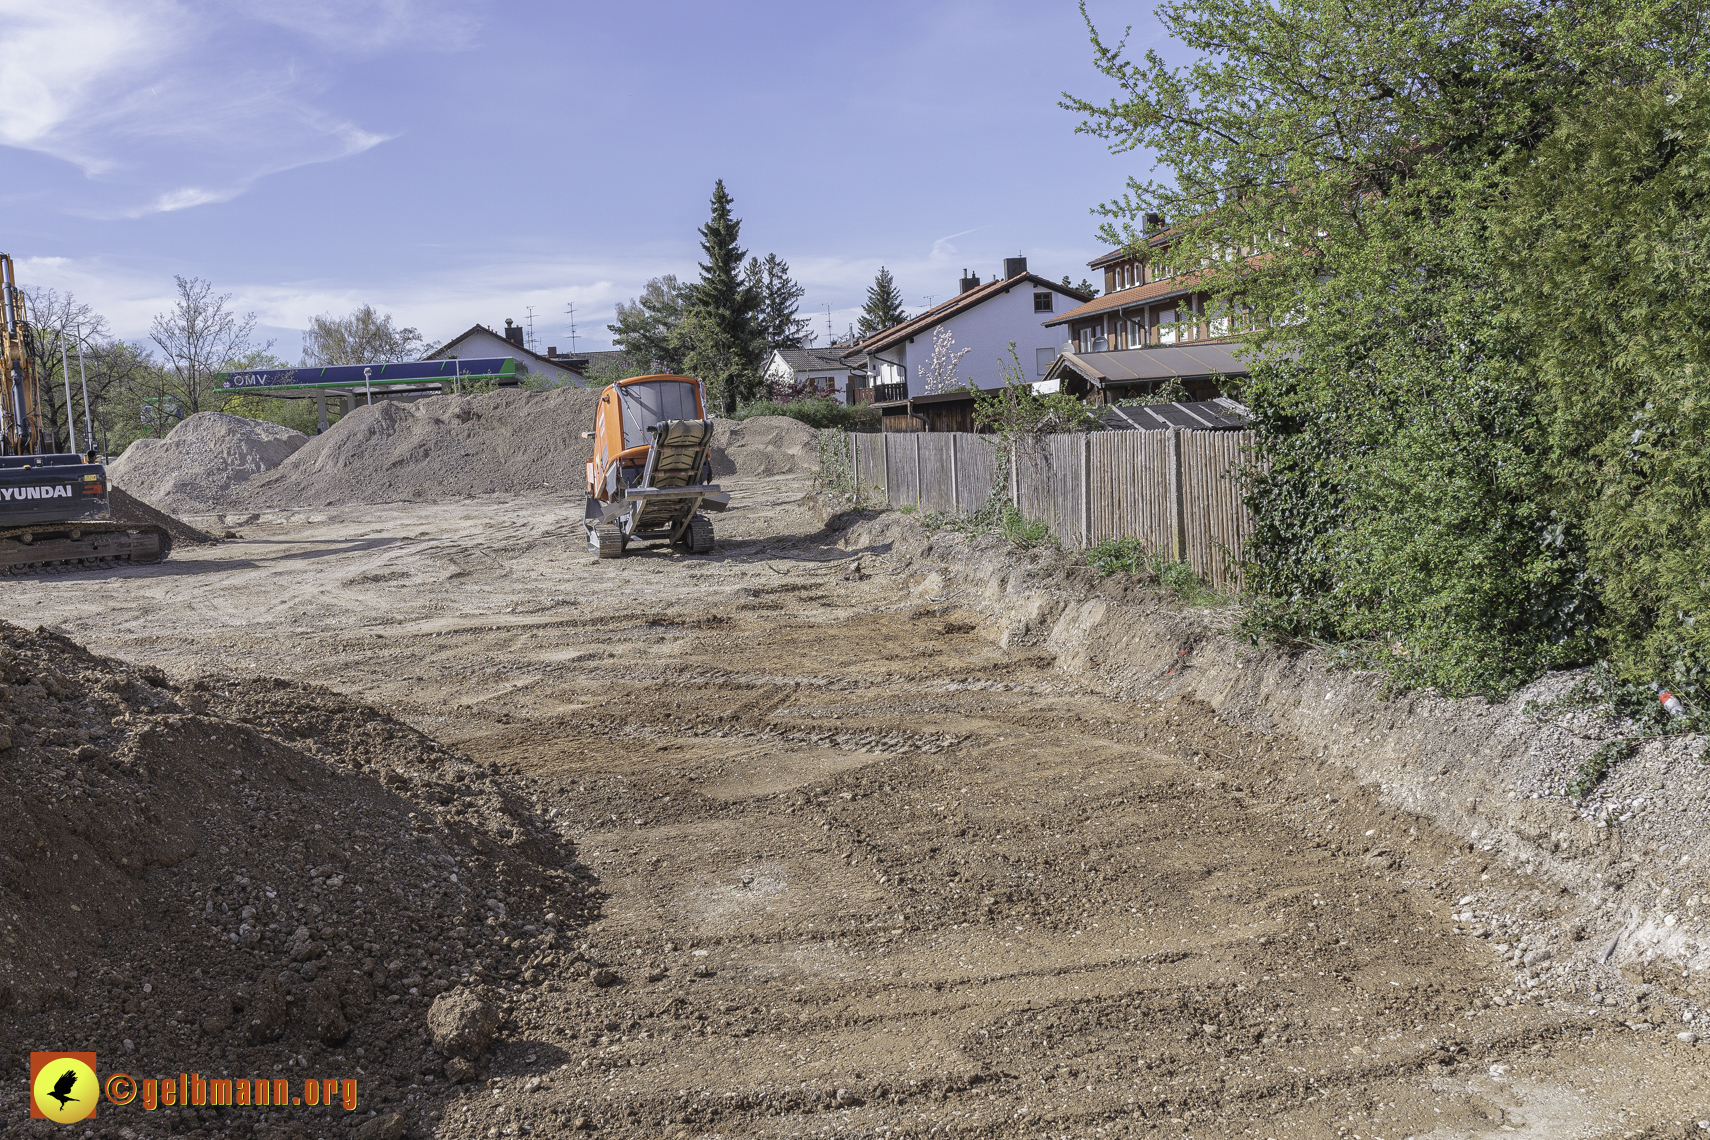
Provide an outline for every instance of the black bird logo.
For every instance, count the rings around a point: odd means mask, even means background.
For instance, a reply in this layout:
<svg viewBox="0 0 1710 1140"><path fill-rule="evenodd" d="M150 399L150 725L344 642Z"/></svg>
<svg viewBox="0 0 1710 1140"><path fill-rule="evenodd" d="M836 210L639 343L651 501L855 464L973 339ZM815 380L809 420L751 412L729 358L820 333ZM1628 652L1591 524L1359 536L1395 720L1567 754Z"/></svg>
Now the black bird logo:
<svg viewBox="0 0 1710 1140"><path fill-rule="evenodd" d="M68 1068L57 1080L53 1088L48 1095L59 1101L62 1110L68 1101L74 1101L78 1099L68 1095L77 1081L77 1074L75 1068Z"/></svg>

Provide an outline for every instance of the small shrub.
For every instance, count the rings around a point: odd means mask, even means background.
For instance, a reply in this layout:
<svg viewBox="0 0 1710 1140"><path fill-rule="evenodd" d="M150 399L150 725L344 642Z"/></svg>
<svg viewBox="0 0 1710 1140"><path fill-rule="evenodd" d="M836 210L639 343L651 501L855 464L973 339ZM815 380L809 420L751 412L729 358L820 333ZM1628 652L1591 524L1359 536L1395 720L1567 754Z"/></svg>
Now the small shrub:
<svg viewBox="0 0 1710 1140"><path fill-rule="evenodd" d="M1125 537L1107 540L1085 552L1087 564L1103 577L1121 573L1148 580L1167 590L1184 603L1202 605L1223 604L1230 599L1206 583L1189 563L1173 561L1159 554L1147 552L1137 538Z"/></svg>
<svg viewBox="0 0 1710 1140"><path fill-rule="evenodd" d="M1055 544L1056 540L1047 523L1027 520L1015 506L1006 499L994 498L978 511L965 515L933 511L921 513L918 520L923 528L929 532L944 530L973 536L999 534L1017 548L1028 549ZM917 507L910 505L898 509L906 514L916 513Z"/></svg>

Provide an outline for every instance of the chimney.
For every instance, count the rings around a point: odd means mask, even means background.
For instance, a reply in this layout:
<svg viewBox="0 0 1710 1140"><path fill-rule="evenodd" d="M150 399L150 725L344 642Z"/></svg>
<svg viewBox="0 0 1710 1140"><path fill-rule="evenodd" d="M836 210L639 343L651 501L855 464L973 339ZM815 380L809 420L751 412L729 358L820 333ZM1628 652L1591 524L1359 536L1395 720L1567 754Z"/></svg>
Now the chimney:
<svg viewBox="0 0 1710 1140"><path fill-rule="evenodd" d="M505 340L519 347L524 346L522 326L515 325L512 319L507 318L503 335Z"/></svg>
<svg viewBox="0 0 1710 1140"><path fill-rule="evenodd" d="M980 278L976 275L970 276L965 268L960 283L959 293L965 293L977 287L981 284Z"/></svg>
<svg viewBox="0 0 1710 1140"><path fill-rule="evenodd" d="M1026 257L1004 258L1004 278L1008 280L1027 273L1027 262Z"/></svg>
<svg viewBox="0 0 1710 1140"><path fill-rule="evenodd" d="M1165 219L1160 213L1146 213L1144 216L1144 222L1148 233L1155 233L1161 231L1165 228Z"/></svg>
<svg viewBox="0 0 1710 1140"><path fill-rule="evenodd" d="M556 346L549 346L546 354L548 358L556 358L558 354Z"/></svg>

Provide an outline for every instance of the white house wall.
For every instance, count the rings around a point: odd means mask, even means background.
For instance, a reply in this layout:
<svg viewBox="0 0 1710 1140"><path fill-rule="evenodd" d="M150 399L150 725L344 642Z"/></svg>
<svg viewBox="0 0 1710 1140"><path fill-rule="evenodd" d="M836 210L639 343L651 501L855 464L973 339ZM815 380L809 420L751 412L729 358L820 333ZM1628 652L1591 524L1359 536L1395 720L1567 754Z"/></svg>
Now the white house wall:
<svg viewBox="0 0 1710 1140"><path fill-rule="evenodd" d="M1054 290L1054 314L1034 312L1034 293L1046 291L1035 283L1023 280L1007 291L915 335L912 343L905 342L879 352L877 384L890 384L901 379L891 361L906 365L909 397L927 396L922 368L930 361L936 328L948 328L954 337L953 352L971 348L957 367L958 386L970 381L983 389L1002 385L1005 367L1010 366L1009 342L1013 341L1027 383L1042 379L1038 349L1050 349L1052 357L1063 338L1061 330L1045 328L1041 322L1082 302Z"/></svg>
<svg viewBox="0 0 1710 1140"><path fill-rule="evenodd" d="M509 357L517 360L519 375L527 374L540 377L555 385L584 383L584 379L576 372L518 352L515 346L502 337L482 332L476 332L459 342L451 355L461 359L485 359Z"/></svg>
<svg viewBox="0 0 1710 1140"><path fill-rule="evenodd" d="M833 399L840 404L846 404L850 373L849 369L819 369L795 371L776 350L764 373L765 379L782 384L793 378L805 381L813 379L829 377L833 378Z"/></svg>

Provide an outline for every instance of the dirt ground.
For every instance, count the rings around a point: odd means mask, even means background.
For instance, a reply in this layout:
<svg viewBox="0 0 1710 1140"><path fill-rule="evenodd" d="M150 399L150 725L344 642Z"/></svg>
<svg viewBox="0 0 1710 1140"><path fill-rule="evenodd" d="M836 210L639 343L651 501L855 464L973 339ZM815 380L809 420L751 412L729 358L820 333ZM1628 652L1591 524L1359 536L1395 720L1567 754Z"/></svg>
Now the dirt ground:
<svg viewBox="0 0 1710 1140"><path fill-rule="evenodd" d="M500 770L559 830L594 881L591 920L565 933L612 985L547 968L491 991L506 1013L502 1035L472 1081L406 1074L389 1092L413 1136L483 1137L580 1131L638 1136L1341 1137L1680 1137L1710 1133L1710 1047L1678 1041L1673 1024L1635 1033L1645 1005L1619 1013L1571 996L1515 1003L1494 958L1450 920L1460 899L1506 873L1460 841L1325 773L1287 739L1224 725L1195 701L1115 701L1038 649L1001 649L983 619L882 548L848 549L804 507L799 477L740 482L710 558L641 547L615 563L590 560L577 527L579 503L483 501L268 515L225 544L180 550L162 567L21 579L9 585L0 616L175 675L278 676L333 686ZM202 1121L202 1134L246 1133L246 1122ZM102 1109L103 1127L141 1126L136 1117ZM1538 898L1542 922L1566 901Z"/></svg>

